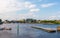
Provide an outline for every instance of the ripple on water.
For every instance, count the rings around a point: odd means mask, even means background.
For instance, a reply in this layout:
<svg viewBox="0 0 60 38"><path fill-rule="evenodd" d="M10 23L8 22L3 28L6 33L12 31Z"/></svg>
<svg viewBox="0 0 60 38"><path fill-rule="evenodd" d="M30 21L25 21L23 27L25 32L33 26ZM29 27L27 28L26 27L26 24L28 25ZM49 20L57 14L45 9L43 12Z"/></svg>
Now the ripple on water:
<svg viewBox="0 0 60 38"><path fill-rule="evenodd" d="M2 24L5 25L7 27L11 27L12 29L13 30L9 31L11 33L17 35L17 25L19 25L19 38L60 38L60 33L56 32L58 33L50 33L40 30L32 28L31 27L31 26L35 26L48 28L55 28L60 25L55 24L57 25L54 24L50 25L46 24L48 25L40 24L21 24L15 23L17 24L10 23L12 24ZM17 37L16 36L16 38L17 38Z"/></svg>

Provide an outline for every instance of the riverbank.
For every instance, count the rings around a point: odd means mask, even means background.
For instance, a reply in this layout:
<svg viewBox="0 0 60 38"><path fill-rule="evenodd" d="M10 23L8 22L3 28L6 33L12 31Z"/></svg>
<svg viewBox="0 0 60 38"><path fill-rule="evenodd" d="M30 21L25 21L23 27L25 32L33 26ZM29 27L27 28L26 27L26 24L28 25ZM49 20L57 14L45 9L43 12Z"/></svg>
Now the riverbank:
<svg viewBox="0 0 60 38"><path fill-rule="evenodd" d="M25 19L21 20L10 20L12 21L6 20L2 22L4 23L25 23L36 24L60 24L60 20L43 20L31 19Z"/></svg>

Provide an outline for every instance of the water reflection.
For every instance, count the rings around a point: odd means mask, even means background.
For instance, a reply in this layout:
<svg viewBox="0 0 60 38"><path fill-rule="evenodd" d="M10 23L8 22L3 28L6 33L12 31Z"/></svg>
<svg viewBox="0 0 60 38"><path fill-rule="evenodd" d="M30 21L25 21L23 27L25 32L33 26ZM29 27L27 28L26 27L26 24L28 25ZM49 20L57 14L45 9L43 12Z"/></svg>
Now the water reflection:
<svg viewBox="0 0 60 38"><path fill-rule="evenodd" d="M40 30L32 28L30 27L33 26L38 26L41 27L39 26L43 27L47 28L47 27L51 28L55 28L60 25L56 25L54 24L50 25L46 24L48 25L40 24L19 24L19 35L18 38L60 38L60 33L56 32L57 33L50 33ZM13 37L16 38L17 38L17 30L17 26L18 24L14 24L10 23L12 24L2 24L8 27L11 27L12 29L13 30L9 31L11 33L15 35L16 35L16 36Z"/></svg>

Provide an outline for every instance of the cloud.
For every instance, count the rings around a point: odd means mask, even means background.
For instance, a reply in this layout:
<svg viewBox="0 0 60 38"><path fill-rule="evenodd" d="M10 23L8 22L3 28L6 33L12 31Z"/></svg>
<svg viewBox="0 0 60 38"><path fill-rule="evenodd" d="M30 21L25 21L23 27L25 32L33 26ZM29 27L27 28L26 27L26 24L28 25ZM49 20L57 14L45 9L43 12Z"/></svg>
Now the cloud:
<svg viewBox="0 0 60 38"><path fill-rule="evenodd" d="M28 9L32 8L35 8L36 6L37 5L30 3L32 2L26 2L24 3L25 7L26 8L30 8Z"/></svg>
<svg viewBox="0 0 60 38"><path fill-rule="evenodd" d="M32 2L20 2L17 0L0 0L0 18L4 20L8 19L9 20L23 19L26 18L34 18L36 15L35 16L34 12L38 12L39 10L40 9L36 8L36 5L31 3ZM22 9L29 9L29 12L24 14L19 14L21 13L17 14L19 13L16 14L16 11L20 10L24 10ZM32 14L32 12L33 12L33 13Z"/></svg>
<svg viewBox="0 0 60 38"><path fill-rule="evenodd" d="M53 20L56 19L56 16L52 16L48 17L49 20Z"/></svg>
<svg viewBox="0 0 60 38"><path fill-rule="evenodd" d="M23 7L22 3L17 1L18 0L0 0L0 18L4 20L5 19L11 19L15 18L16 14L16 12L14 11L21 10L23 9Z"/></svg>
<svg viewBox="0 0 60 38"><path fill-rule="evenodd" d="M50 20L59 20L60 19L60 15L56 15L58 16L51 16L47 18Z"/></svg>
<svg viewBox="0 0 60 38"><path fill-rule="evenodd" d="M22 8L22 4L16 0L0 0L0 13L8 12L12 11L21 10ZM20 5L19 6L19 4L20 4Z"/></svg>
<svg viewBox="0 0 60 38"><path fill-rule="evenodd" d="M21 19L33 18L35 18L37 16L33 13L32 13L28 12L30 13L20 14L19 13L18 18Z"/></svg>
<svg viewBox="0 0 60 38"><path fill-rule="evenodd" d="M24 6L25 4L25 8L28 8L29 10L29 12L39 12L40 9L39 8L38 9L36 5L31 3L32 2L25 2Z"/></svg>
<svg viewBox="0 0 60 38"><path fill-rule="evenodd" d="M34 9L30 9L30 12L39 12L41 10L36 8Z"/></svg>
<svg viewBox="0 0 60 38"><path fill-rule="evenodd" d="M28 13L23 14L19 14L17 18L21 19L33 18L35 18L33 19L37 18L37 15L34 14L40 11L40 9L36 9L38 8L34 9L30 9ZM21 18L19 18L19 17L20 17Z"/></svg>
<svg viewBox="0 0 60 38"><path fill-rule="evenodd" d="M49 3L47 4L42 4L41 7L45 8L50 7L56 5L56 3Z"/></svg>

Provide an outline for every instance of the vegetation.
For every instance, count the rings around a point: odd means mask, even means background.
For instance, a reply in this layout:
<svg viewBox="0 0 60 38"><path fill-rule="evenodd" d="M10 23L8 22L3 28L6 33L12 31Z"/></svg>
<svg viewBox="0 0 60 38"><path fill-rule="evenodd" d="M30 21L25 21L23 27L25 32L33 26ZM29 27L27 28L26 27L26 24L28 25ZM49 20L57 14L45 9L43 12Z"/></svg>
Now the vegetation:
<svg viewBox="0 0 60 38"><path fill-rule="evenodd" d="M4 23L38 23L41 24L39 23L44 24L60 24L60 20L42 20L30 19L23 19L21 20L13 20L11 21L5 20Z"/></svg>
<svg viewBox="0 0 60 38"><path fill-rule="evenodd" d="M59 22L56 20L44 20L39 23L43 23L54 24L60 24L60 22Z"/></svg>
<svg viewBox="0 0 60 38"><path fill-rule="evenodd" d="M0 25L3 23L1 19L0 20Z"/></svg>

